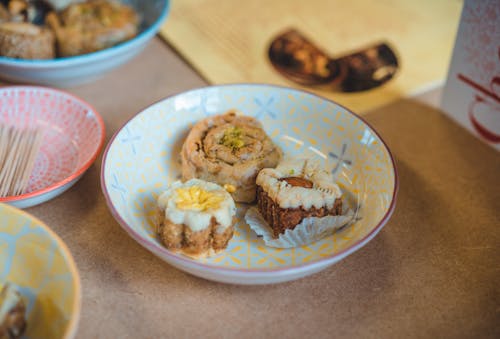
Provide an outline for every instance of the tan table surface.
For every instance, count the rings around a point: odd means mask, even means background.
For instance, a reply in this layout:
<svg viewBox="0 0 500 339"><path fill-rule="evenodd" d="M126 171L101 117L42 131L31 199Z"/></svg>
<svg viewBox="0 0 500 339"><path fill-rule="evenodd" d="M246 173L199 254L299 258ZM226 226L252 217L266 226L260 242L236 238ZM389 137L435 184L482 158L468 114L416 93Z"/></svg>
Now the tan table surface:
<svg viewBox="0 0 500 339"><path fill-rule="evenodd" d="M362 249L320 273L294 282L263 286L235 286L206 281L179 271L157 258L128 236L110 214L100 188L99 177L102 155L77 184L56 199L27 210L52 227L68 245L75 258L80 272L83 290L82 311L77 338L192 338L253 338L257 337L316 338L348 337L365 338L488 338L500 338L500 155L475 139L436 110L418 101L405 99L367 114L366 118L383 136L395 155L400 177L400 187L397 206L393 216L377 237ZM201 86L205 83L158 38L139 57L93 84L67 89L93 104L104 117L108 141L114 132L139 110L164 97L191 88Z"/></svg>

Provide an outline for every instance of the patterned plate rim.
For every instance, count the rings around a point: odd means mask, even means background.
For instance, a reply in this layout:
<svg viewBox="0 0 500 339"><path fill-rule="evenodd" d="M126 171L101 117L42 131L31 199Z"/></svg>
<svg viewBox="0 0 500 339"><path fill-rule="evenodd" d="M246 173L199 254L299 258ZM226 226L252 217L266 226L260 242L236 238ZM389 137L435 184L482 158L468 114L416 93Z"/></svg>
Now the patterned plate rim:
<svg viewBox="0 0 500 339"><path fill-rule="evenodd" d="M236 273L251 276L257 273L265 274L280 273L296 273L305 269L309 270L316 266L333 263L343 258L359 249L368 243L382 228L390 218L395 208L397 195L399 188L399 178L394 158L386 143L375 129L361 117L345 107L332 100L327 99L309 91L290 88L285 86L254 83L235 83L233 84L227 84L208 86L203 86L186 91L178 92L157 101L152 104L147 106L129 119L116 131L108 143L104 153L101 168L101 188L108 206L112 215L131 237L144 247L148 249L154 254L161 257L164 256L169 257L172 261L176 261L192 267L205 270L227 274ZM341 107L364 124L380 139L390 158L394 172L394 189L389 208L385 214L373 229L361 239L347 248L335 254L310 262L291 266L267 268L234 268L217 266L206 264L172 252L165 248L152 242L135 231L120 215L112 203L107 187L105 176L106 163L108 153L117 136L128 124L132 120L138 117L150 108L164 101L173 99L178 96L206 89L212 89L232 87L245 87L245 86L280 89L310 95L329 102Z"/></svg>
<svg viewBox="0 0 500 339"><path fill-rule="evenodd" d="M2 202L7 203L32 198L43 195L57 189L74 180L83 174L94 162L97 158L104 144L106 132L105 131L105 125L101 116L94 107L82 99L70 93L63 90L40 86L9 86L0 88L0 94L5 91L12 90L38 90L47 93L57 93L70 98L86 107L87 110L92 112L93 116L99 126L101 133L99 142L89 159L79 168L74 172L65 178L55 183L44 188L20 195L4 197L0 197L0 203Z"/></svg>
<svg viewBox="0 0 500 339"><path fill-rule="evenodd" d="M76 292L76 299L72 309L72 314L67 328L64 334L63 338L73 338L76 334L80 317L81 309L81 301L82 297L80 276L74 259L69 249L63 240L47 225L41 220L25 211L7 204L0 203L0 206L10 213L22 216L24 218L31 221L46 231L51 238L54 239L66 260L74 282L73 284Z"/></svg>

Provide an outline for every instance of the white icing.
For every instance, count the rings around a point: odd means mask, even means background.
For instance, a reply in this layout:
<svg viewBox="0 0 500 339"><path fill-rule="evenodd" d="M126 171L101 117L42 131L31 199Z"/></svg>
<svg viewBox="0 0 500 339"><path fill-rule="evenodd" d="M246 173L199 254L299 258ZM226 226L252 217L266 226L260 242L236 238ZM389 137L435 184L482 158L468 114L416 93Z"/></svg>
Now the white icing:
<svg viewBox="0 0 500 339"><path fill-rule="evenodd" d="M183 224L187 226L194 232L200 231L206 228L210 225L211 218L214 217L219 225L217 231L221 233L228 227L232 225L232 219L236 212L235 203L229 193L217 184L197 179L192 179L184 183L180 181L175 182L164 192L158 197L158 204L161 210L165 211L165 218L176 224ZM176 203L179 197L176 190L180 188L186 188L196 186L209 192L215 192L224 198L216 209L211 208L206 210L188 209L179 209Z"/></svg>
<svg viewBox="0 0 500 339"><path fill-rule="evenodd" d="M326 207L332 208L336 199L341 197L342 193L339 187L334 181L333 176L328 172L320 168L319 164L308 159L287 159L278 165L275 169L267 168L260 171L257 177L256 182L270 197L274 201L282 208L295 208L302 207L309 209L314 206L316 208ZM301 177L310 180L313 184L313 188L307 188L296 186L292 186L285 181L280 179L288 177Z"/></svg>

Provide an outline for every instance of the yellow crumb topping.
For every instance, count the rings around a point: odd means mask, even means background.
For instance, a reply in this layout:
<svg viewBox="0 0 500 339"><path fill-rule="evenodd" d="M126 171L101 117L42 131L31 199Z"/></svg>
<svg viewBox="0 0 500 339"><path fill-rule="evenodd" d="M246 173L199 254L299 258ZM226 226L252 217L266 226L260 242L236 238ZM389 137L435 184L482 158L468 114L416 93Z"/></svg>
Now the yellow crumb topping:
<svg viewBox="0 0 500 339"><path fill-rule="evenodd" d="M198 186L190 186L192 187L182 188L176 189L177 197L175 202L177 207L182 210L195 210L204 211L210 209L215 209L219 208L220 204L225 198L216 192L211 191L207 191L203 189Z"/></svg>
<svg viewBox="0 0 500 339"><path fill-rule="evenodd" d="M224 184L223 188L229 193L234 193L236 191L236 187L234 185L230 184Z"/></svg>

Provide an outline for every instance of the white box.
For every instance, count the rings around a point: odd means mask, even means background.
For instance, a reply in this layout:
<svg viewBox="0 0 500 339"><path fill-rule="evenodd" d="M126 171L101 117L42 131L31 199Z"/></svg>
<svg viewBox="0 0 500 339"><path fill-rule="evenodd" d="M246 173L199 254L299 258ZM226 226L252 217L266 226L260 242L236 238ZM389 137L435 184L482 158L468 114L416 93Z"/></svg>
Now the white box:
<svg viewBox="0 0 500 339"><path fill-rule="evenodd" d="M445 112L479 138L496 149L500 151L500 0L465 0L447 80L443 93L441 107Z"/></svg>

